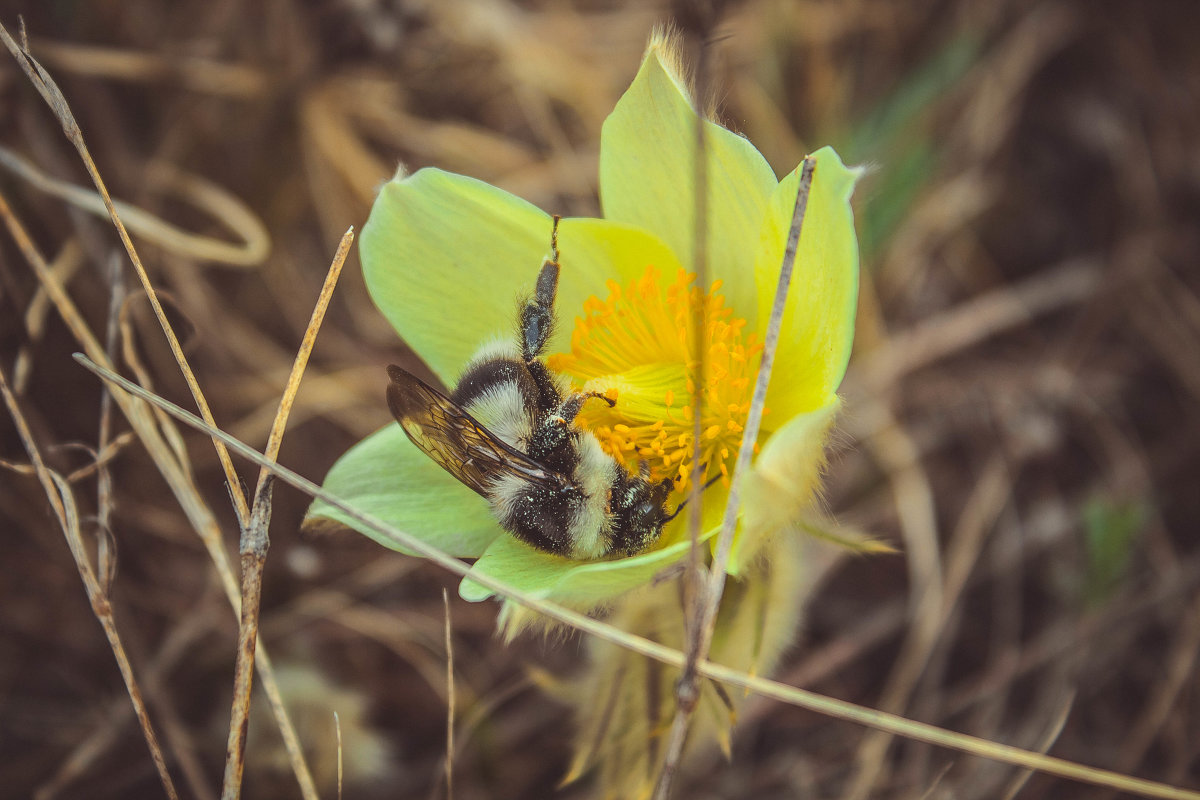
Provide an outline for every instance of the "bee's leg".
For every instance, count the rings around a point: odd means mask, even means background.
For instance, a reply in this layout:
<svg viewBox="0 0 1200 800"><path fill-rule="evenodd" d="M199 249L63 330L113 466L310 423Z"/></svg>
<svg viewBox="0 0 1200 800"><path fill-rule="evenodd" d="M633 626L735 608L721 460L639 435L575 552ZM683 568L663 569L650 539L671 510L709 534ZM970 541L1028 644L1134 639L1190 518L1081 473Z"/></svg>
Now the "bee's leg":
<svg viewBox="0 0 1200 800"><path fill-rule="evenodd" d="M587 400L595 398L604 401L610 408L615 406L616 401L603 393L595 391L575 393L562 402L556 410L556 414L565 423L572 423Z"/></svg>
<svg viewBox="0 0 1200 800"><path fill-rule="evenodd" d="M525 303L520 314L521 349L523 361L529 362L541 356L555 323L553 307L559 272L558 262L545 261L538 276L534 296Z"/></svg>
<svg viewBox="0 0 1200 800"><path fill-rule="evenodd" d="M521 356L538 391L538 411L551 411L564 401L554 378L540 356L554 327L554 292L558 287L558 261L547 261L541 267L536 292L521 309Z"/></svg>
<svg viewBox="0 0 1200 800"><path fill-rule="evenodd" d="M543 461L552 453L567 443L572 429L572 424L585 402L592 398L598 398L608 403L610 407L616 405L614 400L599 392L585 392L573 394L563 401L551 412L543 416L534 429L530 438L528 454L536 460Z"/></svg>
<svg viewBox="0 0 1200 800"><path fill-rule="evenodd" d="M519 332L521 356L537 388L538 396L538 410L543 413L552 411L561 403L562 397L556 382L540 358L555 325L554 304L560 269L557 242L557 231L559 218L555 215L551 241L552 257L544 261L536 282L534 296L526 301L521 309L519 317Z"/></svg>
<svg viewBox="0 0 1200 800"><path fill-rule="evenodd" d="M558 407L562 400L558 385L540 357L554 326L553 305L559 270L557 262L546 261L538 278L535 296L525 303L520 314L520 344L522 358L537 389L539 411L550 412Z"/></svg>
<svg viewBox="0 0 1200 800"><path fill-rule="evenodd" d="M525 362L529 363L540 356L553 329L555 320L553 308L560 269L557 242L557 231L560 217L556 215L553 219L553 225L551 241L552 254L550 258L544 261L536 282L535 295L524 304L520 316L520 325L522 356Z"/></svg>

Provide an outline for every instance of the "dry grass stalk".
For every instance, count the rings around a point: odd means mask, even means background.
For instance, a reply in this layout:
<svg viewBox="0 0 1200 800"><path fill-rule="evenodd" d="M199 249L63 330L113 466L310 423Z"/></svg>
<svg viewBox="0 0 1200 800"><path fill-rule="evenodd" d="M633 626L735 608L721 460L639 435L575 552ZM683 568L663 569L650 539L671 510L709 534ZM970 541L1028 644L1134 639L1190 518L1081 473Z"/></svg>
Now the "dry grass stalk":
<svg viewBox="0 0 1200 800"><path fill-rule="evenodd" d="M114 391L112 396L167 482L209 553L227 596L235 609L240 608L240 595L215 518L200 496L191 478L177 432L171 424L158 424L155 415L160 411L152 405L142 402L123 391ZM93 335L76 306L50 271L46 262L5 200L0 195L0 216L37 276L39 281L77 341L97 363L110 364L107 354ZM267 652L261 646L256 650L265 688L279 723L298 775L308 775L295 733L282 704ZM316 797L314 789L307 797ZM313 785L310 776L306 783ZM306 779L300 778L302 787Z"/></svg>
<svg viewBox="0 0 1200 800"><path fill-rule="evenodd" d="M146 694L153 698L165 738L193 796L199 800L216 800L217 796L195 755L195 747L190 734L176 717L176 711L169 692L164 690L163 675L177 665L190 647L211 630L210 620L202 613L195 613L174 628L142 669L142 685L146 687ZM62 762L52 777L41 785L33 795L36 800L52 800L77 781L96 763L110 754L118 744L127 724L136 717L127 696L115 696L108 702L91 731Z"/></svg>
<svg viewBox="0 0 1200 800"><path fill-rule="evenodd" d="M704 414L704 392L696 391L692 403L694 448L687 520L688 535L691 545L682 584L685 636L692 641L699 641L699 611L703 595L701 572L700 539L703 524L702 503L706 465L701 452ZM696 284L702 291L710 287L708 255L708 149L706 143L707 114L700 113L697 107L694 129L694 150L693 167L695 186L693 201L693 269ZM695 386L705 386L707 365L704 341L705 312L702 303L692 306L690 323L694 346L691 356L696 374L694 378ZM695 54L694 93L693 103L698 105L705 102L708 92L710 48L706 36L711 33L711 24L698 32ZM694 679L686 679L679 682L677 690L677 703L690 716L699 697ZM669 744L662 774L674 773L675 767L671 757L677 759L683 750L674 751Z"/></svg>
<svg viewBox="0 0 1200 800"><path fill-rule="evenodd" d="M26 333L30 341L24 344L18 353L13 372L13 389L18 396L24 395L27 387L32 366L32 346L41 340L44 334L46 320L52 305L44 289L39 287L27 307L24 319ZM83 263L83 252L76 240L72 239L65 243L49 266L49 271L61 285L67 285Z"/></svg>
<svg viewBox="0 0 1200 800"><path fill-rule="evenodd" d="M143 83L179 81L186 89L238 98L259 98L268 88L268 79L261 71L235 64L229 64L199 56L171 58L162 54L96 46L38 38L33 38L32 44L44 61L65 71L122 81Z"/></svg>
<svg viewBox="0 0 1200 800"><path fill-rule="evenodd" d="M774 700L922 742L1085 783L1111 787L1142 796L1170 800L1200 800L1200 793L1157 782L1133 777L951 731L796 688L705 661L697 661L695 669L700 677L724 683ZM469 566L418 539L350 506L303 476L266 458L263 454L206 423L197 416L94 363L78 354L76 360L106 381L156 405L184 423L222 441L235 453L271 470L278 479L339 509L357 522L460 577L466 577ZM480 584L544 616L677 669L683 669L688 657L682 652L617 628L527 593L487 575L471 575Z"/></svg>
<svg viewBox="0 0 1200 800"><path fill-rule="evenodd" d="M993 458L1040 430L1045 449L1007 464L1014 492L994 522L958 604L941 631L905 715L1037 750L1066 692L1080 696L1054 752L1119 768L1150 737L1137 773L1195 788L1194 707L1167 699L1186 664L1197 578L1192 494L1200 434L1195 414L1197 311L1194 151L1200 117L1178 94L1196 72L1195 10L1173 3L1081 14L1082 3L823 4L752 0L729 10L717 70L723 113L776 165L790 165L827 140L851 160L879 165L855 196L864 235L863 303L825 500L840 520L889 538L917 505L910 474L883 467L876 442L896 422L920 461L946 534L967 524L964 506ZM539 204L595 215L596 131L636 64L647 31L667 5L619 0L598 13L570 5L453 0L425 5L256 4L238 1L92 16L56 14L54 4L28 4L26 19L58 41L33 49L66 90L110 187L131 201L180 203L211 232L224 223L175 190L142 192L147 166L165 161L231 187L267 219L281 252L259 272L203 271L169 258L149 265L165 308L197 323L193 363L223 428L245 441L264 443L315 286L307 272L365 212L377 186L397 160L475 175ZM413 732L435 730L446 707L422 702L427 685L444 692L442 633L428 566L388 577L360 565L414 564L352 543L286 540L277 530L301 513L296 497L276 496L272 602L261 622L272 652L306 642L405 721L389 717L411 778L440 790L443 748ZM50 442L90 429L96 460L57 468L75 484L115 457L114 540L127 548L112 599L176 781L188 777L168 719L174 680L213 697L228 691L229 646L214 651L200 636L232 639L230 622L205 603L159 618L124 613L126 600L181 600L158 581L201 573L170 496L143 500L138 488L159 475L125 433L103 447L92 409L46 402L81 388L56 318L11 340L26 355L8 374L48 459ZM72 682L110 668L108 643L73 639L66 630L18 649L18 658L56 669L5 675L5 732L19 757L0 765L0 778L14 793L80 795L86 779L117 792L135 774L143 794L157 789L123 685L104 681L105 700L72 694ZM486 605L455 608L459 707L454 776L458 794L552 795L562 752L553 708L520 677L538 644L495 645ZM851 564L821 588L785 682L873 703L907 631L908 582L901 558ZM739 712L736 760L697 759L677 775L677 791L840 795L860 731L759 698ZM292 467L316 476L332 452L383 424L377 365L395 351L394 337L351 278L321 336L328 362L310 373L289 427L305 424L312 446L289 433ZM82 243L83 267L63 283L104 344L106 232L24 185L14 207L55 262ZM1125 580L1101 607L1079 608L1068 583L1085 566L1080 508L1094 495L1147 506ZM890 751L874 795L999 797L1013 778L1011 767L950 754L912 742ZM214 460L193 442L190 466L167 441L176 427L165 419L133 424L199 534L230 597L237 592L205 490L221 482ZM915 86L914 72L944 48L973 37L978 47L904 137L937 156L912 163L861 135L882 102ZM70 590L80 578L67 560L40 561L40 544L57 542L34 493L7 493L13 539L4 628L45 618L46 603L17 594L26 565ZM52 176L78 181L36 99L9 77L12 112L4 144ZM20 272L20 255L0 259L0 298L13 325L51 292ZM177 391L153 333L124 339L165 394ZM355 657L365 651L414 662L417 677L402 688ZM493 730L525 734L504 742L503 775L480 767L497 742ZM1022 794L1091 794L1036 776ZM899 209L894 232L872 236L871 219L888 206ZM149 572L137 573L137 562L163 541L177 547ZM140 625L169 625L140 660ZM320 560L302 582L288 572L293 554ZM334 116L348 135L322 137L313 119ZM181 701L183 720L202 747L209 733ZM545 669L565 669L577 656L560 647ZM113 402L150 418L139 401L116 391ZM897 332L872 353L872 325ZM1073 264L1087 280L1050 285ZM889 407L890 420L858 401L864 395ZM91 612L79 607L73 620L91 632ZM81 657L73 663L52 660L62 646ZM219 753L200 763L213 782ZM953 559L946 555L945 592L953 582ZM11 434L9 459L26 459Z"/></svg>
<svg viewBox="0 0 1200 800"><path fill-rule="evenodd" d="M447 691L446 751L444 768L446 800L453 800L453 769L455 717L456 709L453 648L451 620L448 592L443 588L443 599L445 619L446 679Z"/></svg>
<svg viewBox="0 0 1200 800"><path fill-rule="evenodd" d="M158 428L147 413L150 406L136 402L127 394L119 393L113 396L178 498L205 544L222 580L223 587L235 609L240 609L241 600L215 519L199 497L179 449L168 447L165 440L172 438L169 427ZM82 139L82 134L61 92L25 47L19 46L1 24L0 37L58 118L68 138L79 152L102 197L192 392L202 413L210 421L212 416L174 332L166 318L155 292ZM108 364L108 358L63 288L49 271L45 261L6 203L0 197L0 215L76 339L96 362ZM264 685L286 744L291 761L306 800L316 800L317 794L294 731L276 686L267 653L260 646L257 657L264 679ZM248 513L240 482L223 445L214 440L240 520L246 520Z"/></svg>
<svg viewBox="0 0 1200 800"><path fill-rule="evenodd" d="M1060 735L1066 723L1072 709L1075 698L1073 691L1065 697L1053 717L1052 721L1038 745L1037 752L1045 753L1051 748ZM1001 796L1002 800L1014 800L1025 786L1034 773L1028 770L1022 770L1014 777L1005 791Z"/></svg>
<svg viewBox="0 0 1200 800"><path fill-rule="evenodd" d="M1200 592L1192 598L1172 645L1166 664L1165 679L1157 686L1153 695L1146 703L1143 711L1127 735L1128 746L1116 765L1118 769L1125 772L1133 771L1141 762L1167 723L1172 710L1182 701L1180 697L1196 674L1196 665L1200 657Z"/></svg>
<svg viewBox="0 0 1200 800"><path fill-rule="evenodd" d="M203 418L215 427L215 422L208 404L183 351L179 338L168 320L154 288L83 139L82 133L65 97L50 76L33 57L26 47L17 45L4 26L0 23L0 37L26 75L58 119L69 141L76 149L103 202L105 208L123 244L171 349ZM226 476L240 524L245 525L249 519L250 511L237 474L223 445L218 442L213 442Z"/></svg>
<svg viewBox="0 0 1200 800"><path fill-rule="evenodd" d="M37 444L4 374L0 368L0 392L39 480L54 511L82 580L93 612L101 625L117 663L160 780L169 800L178 800L178 796L164 758L142 694L120 636L109 600L106 582L99 578L91 562L84 544L70 484L63 478L49 469L44 462Z"/></svg>
<svg viewBox="0 0 1200 800"><path fill-rule="evenodd" d="M912 607L913 624L892 669L878 704L881 709L897 713L907 706L959 603L968 579L982 553L986 536L1011 498L1012 492L1008 463L1001 455L992 458L969 496L944 559L939 554L932 491L910 439L894 420L889 436L879 436L879 444L891 443L882 455L896 472L907 474L908 478L895 477L895 487L907 495L896 498L898 505L916 504L916 512L903 523L909 548L913 585L922 587L921 592L914 595ZM864 738L857 755L855 783L851 790L851 797L864 797L874 784L893 737L872 732Z"/></svg>
<svg viewBox="0 0 1200 800"><path fill-rule="evenodd" d="M1048 267L1023 282L989 292L882 340L862 355L857 369L850 379L852 392L869 396L888 391L909 374L936 361L953 355L1051 312L1086 301L1094 295L1101 283L1101 266L1093 259L1074 259Z"/></svg>
<svg viewBox="0 0 1200 800"><path fill-rule="evenodd" d="M252 516L242 530L240 549L242 573L242 599L234 689L226 754L226 764L222 795L227 800L235 800L240 794L251 703L255 650L259 635L259 614L262 586L262 576L269 547L269 530L273 482L270 470L264 465L260 469L254 496ZM268 439L265 454L271 463L276 461L290 412L319 330L354 238L352 229L344 234L327 274L290 372Z"/></svg>
<svg viewBox="0 0 1200 800"><path fill-rule="evenodd" d="M337 800L342 800L343 792L343 771L344 765L343 752L342 733L340 719L337 712L335 710L333 722L334 721L337 745Z"/></svg>
<svg viewBox="0 0 1200 800"><path fill-rule="evenodd" d="M152 167L146 177L148 184L170 190L184 200L218 220L242 239L239 244L185 231L131 204L117 200L109 200L81 186L52 178L11 150L0 146L0 164L33 187L72 206L106 219L112 214L131 232L166 251L200 262L208 262L236 268L258 268L270 251L270 237L260 221L241 201L213 183L165 164Z"/></svg>

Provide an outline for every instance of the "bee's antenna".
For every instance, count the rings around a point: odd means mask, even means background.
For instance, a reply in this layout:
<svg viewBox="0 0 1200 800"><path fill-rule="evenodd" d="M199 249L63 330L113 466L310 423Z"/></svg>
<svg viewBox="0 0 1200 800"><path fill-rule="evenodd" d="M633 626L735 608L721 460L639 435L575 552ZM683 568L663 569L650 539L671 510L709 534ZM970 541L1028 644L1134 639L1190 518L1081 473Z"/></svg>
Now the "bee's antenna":
<svg viewBox="0 0 1200 800"><path fill-rule="evenodd" d="M551 248L552 262L556 264L559 262L558 237L558 229L561 216L557 214L552 216L553 224L551 238Z"/></svg>
<svg viewBox="0 0 1200 800"><path fill-rule="evenodd" d="M691 498L689 497L680 502L676 508L671 514L664 518L664 524L674 519L686 505ZM720 479L723 475L719 474L709 479L701 488L701 492L710 487Z"/></svg>

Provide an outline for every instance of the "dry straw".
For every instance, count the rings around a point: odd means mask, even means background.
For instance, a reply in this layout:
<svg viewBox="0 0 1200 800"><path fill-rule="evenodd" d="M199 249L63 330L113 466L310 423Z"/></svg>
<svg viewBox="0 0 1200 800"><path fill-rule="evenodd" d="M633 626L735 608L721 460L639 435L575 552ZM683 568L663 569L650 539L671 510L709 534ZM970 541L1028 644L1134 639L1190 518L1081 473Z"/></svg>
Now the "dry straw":
<svg viewBox="0 0 1200 800"><path fill-rule="evenodd" d="M104 209L120 233L144 287L207 421L197 419L112 374L112 358L90 330L63 287L69 267L69 248L62 249L57 260L63 267L52 267L34 246L22 223L0 196L0 215L38 278L42 310L53 306L109 385L112 401L129 420L134 435L146 448L208 550L229 600L237 610L241 595L213 513L202 500L178 445L181 437L166 416L155 416L161 407L211 436L226 465L225 445L262 466L255 502L247 504L231 464L226 471L249 546L242 549L251 556L250 582L265 556L269 474L338 506L337 500L288 470L274 464L274 451L263 456L221 432L215 425L152 287L124 230L126 223L141 236L153 236L154 225L141 226L137 209L128 209L109 199L63 97L43 68L1 28L6 45L62 122L69 139L76 146L97 187L98 197L79 188L50 184L8 160L9 165L31 185L41 185L69 202L87 196L80 204ZM687 655L624 633L596 621L527 597L495 581L479 580L503 595L586 632L677 668L692 664L696 675L742 687L782 702L862 724L887 733L927 742L1021 767L1150 797L1198 798L1196 793L1093 768L959 734L805 692L778 682L738 673L707 662L700 647L691 646ZM904 373L1029 320L1032 316L1073 304L1091 295L1098 281L1102 265L1088 260L1065 262L1040 277L987 294L890 341L873 355L858 377L868 393L891 388ZM83 475L74 473L65 480L47 470L4 376L0 373L0 389L25 444L33 466L67 538L83 582L116 657L168 796L176 796L153 730L140 699L136 679L127 665L105 597L107 570L102 556L94 567L81 542L69 484ZM1003 461L992 460L966 502L970 513L959 522L966 534L960 548L950 553L944 566L932 551L922 566L936 577L938 594L924 606L923 618L943 618L947 607L963 588L964 573L979 553L979 535L998 511L998 487L1006 483ZM884 432L874 444L881 462L894 468L895 488L905 529L922 528L909 515L928 514L934 507L929 481L921 470L915 443L901 431L884 403L864 403L858 420ZM1156 690L1143 724L1131 736L1135 741L1121 769L1134 769L1137 757L1190 674L1186 653L1194 648L1200 602L1192 605L1179 644L1180 657L1172 657L1168 678ZM254 646L255 604L246 602L240 652L254 654L259 673L275 707L305 797L317 796L280 701L265 648ZM54 63L86 67L112 75L156 75L162 66L149 56L118 64L84 48L56 47L45 51ZM1135 316L1134 323L1143 328L1166 360L1182 358L1191 348L1171 345L1171 331L1156 325L1158 320ZM422 543L367 519L362 520L460 576L466 570L461 563L435 552L424 552ZM230 94L261 92L262 76L252 72L224 76ZM99 469L130 439L126 436L111 440L102 433L95 463L87 469ZM971 143L979 150L993 151L1002 139L1002 132L991 128ZM187 748L176 748L175 755L196 796L208 796L180 753ZM249 686L248 654L239 673L239 697ZM1063 26L1042 24L1038 40L1054 39ZM450 724L445 770L448 790L454 744ZM185 74L200 82L213 74L210 63ZM1176 370L1189 379L1197 374L1194 365L1180 360ZM1058 730L1053 725L1040 743L1048 747ZM1066 701L1054 714L1060 725L1069 706ZM864 754L872 764L880 764L880 750ZM912 660L920 662L929 652L917 647ZM996 93L979 92L977 104L994 97ZM1021 774L1009 789L1014 793L1028 774ZM230 227L238 231L230 219L212 211ZM449 721L453 723L454 701L448 703ZM164 723L165 741L170 747L170 730ZM286 405L295 391L293 387L284 393ZM281 408L274 427L282 431ZM185 240L167 238L165 246ZM469 731L471 724L465 719L461 729ZM977 120L996 116L976 113ZM226 792L236 794L236 787L226 786ZM127 334L123 339L128 348L132 339ZM251 520L251 504L258 514ZM111 312L110 325L119 314ZM241 758L235 750L230 759ZM14 383L22 381L18 371Z"/></svg>
<svg viewBox="0 0 1200 800"><path fill-rule="evenodd" d="M1109 787L1143 796L1176 800L1200 800L1200 793L1088 766L921 723L727 668L707 661L697 661L696 674L771 699L878 730L981 757L1085 783ZM109 383L153 403L186 424L224 442L235 453L269 469L280 480L335 507L365 527L458 576L466 576L469 566L416 538L350 506L306 478L266 458L263 454L208 424L195 415L77 354L75 359ZM675 668L682 669L687 660L684 653L533 596L488 575L472 575L472 579L501 596L563 624Z"/></svg>

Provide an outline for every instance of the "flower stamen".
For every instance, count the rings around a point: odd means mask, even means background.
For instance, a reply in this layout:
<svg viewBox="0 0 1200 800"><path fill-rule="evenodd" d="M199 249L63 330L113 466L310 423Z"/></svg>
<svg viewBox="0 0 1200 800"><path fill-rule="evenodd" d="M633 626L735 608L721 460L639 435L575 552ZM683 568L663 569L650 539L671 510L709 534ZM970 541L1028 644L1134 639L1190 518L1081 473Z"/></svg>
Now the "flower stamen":
<svg viewBox="0 0 1200 800"><path fill-rule="evenodd" d="M700 456L707 478L718 474L727 486L731 452L736 454L749 410L752 380L762 348L753 333L745 335L746 322L726 306L719 279L707 292L694 285L695 276L681 270L671 284L662 288L656 268L648 266L643 275L624 286L609 280L607 298L589 297L572 332L570 352L549 357L550 368L571 378L584 391L599 391L617 400L615 407L589 403L578 417L579 423L596 435L604 449L635 472L641 460L648 462L653 479L675 478L678 489L687 489L695 455L693 416L697 393L697 372L689 332L695 309L703 319L703 415L700 439Z"/></svg>

